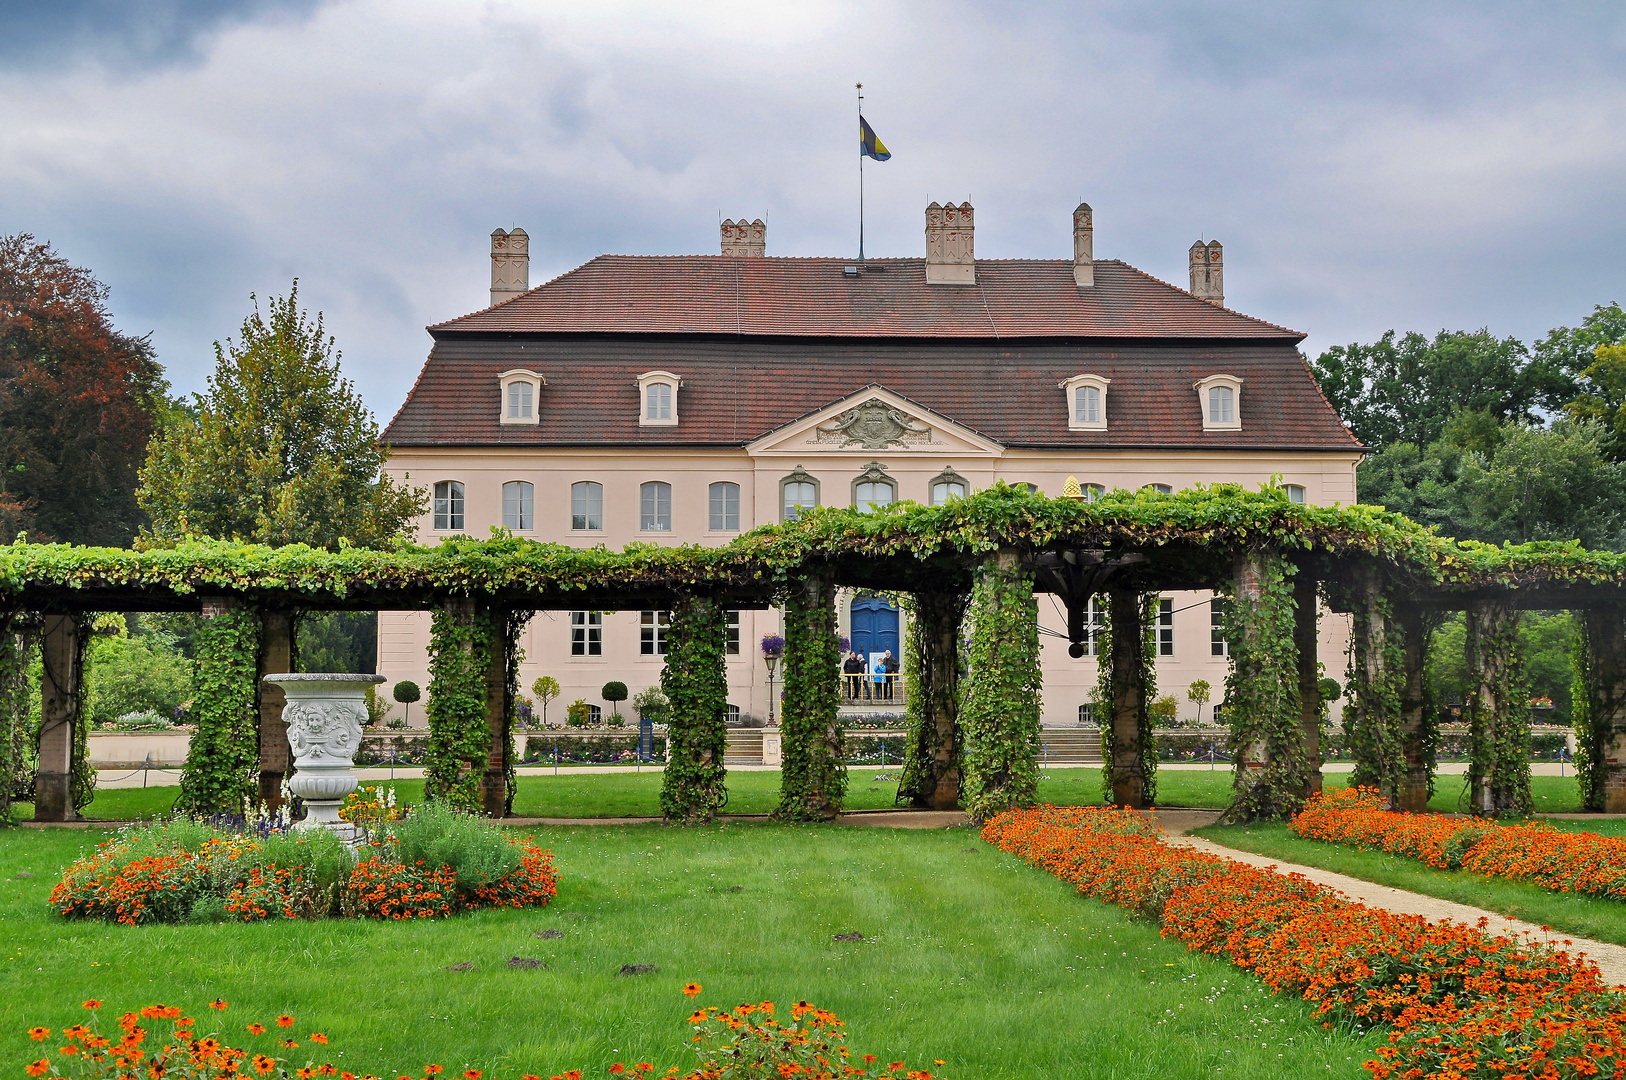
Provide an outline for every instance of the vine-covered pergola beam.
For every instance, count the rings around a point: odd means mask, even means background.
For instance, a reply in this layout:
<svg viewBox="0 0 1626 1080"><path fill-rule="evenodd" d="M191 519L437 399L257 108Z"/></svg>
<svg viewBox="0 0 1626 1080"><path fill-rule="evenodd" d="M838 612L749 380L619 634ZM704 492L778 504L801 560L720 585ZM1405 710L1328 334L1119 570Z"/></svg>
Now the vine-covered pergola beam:
<svg viewBox="0 0 1626 1080"><path fill-rule="evenodd" d="M1297 673L1301 742L1305 763L1304 798L1321 794L1323 787L1322 759L1320 743L1322 706L1320 685L1321 671L1318 655L1319 637L1319 598L1317 581L1310 569L1301 567L1293 580L1294 623L1293 638Z"/></svg>
<svg viewBox="0 0 1626 1080"><path fill-rule="evenodd" d="M1529 785L1530 720L1528 690L1518 638L1519 613L1510 605L1498 600L1479 600L1468 608L1465 622L1467 671L1470 687L1468 709L1470 732L1469 784L1476 811L1487 815L1529 812L1533 805Z"/></svg>
<svg viewBox="0 0 1626 1080"><path fill-rule="evenodd" d="M831 571L821 568L792 583L785 596L784 701L781 716L783 758L780 801L773 814L777 820L820 821L834 820L842 809L848 781L843 755L844 733L839 719L840 657L836 635L835 588Z"/></svg>
<svg viewBox="0 0 1626 1080"><path fill-rule="evenodd" d="M1584 647L1587 651L1584 685L1587 700L1585 714L1590 730L1594 770L1601 767L1602 811L1609 813L1626 813L1626 612L1619 608L1592 608L1585 613Z"/></svg>
<svg viewBox="0 0 1626 1080"><path fill-rule="evenodd" d="M1424 612L1415 605L1397 603L1394 620L1402 636L1403 677L1400 681L1399 704L1399 733L1404 761L1404 772L1397 780L1394 802L1397 809L1409 812L1425 813L1429 801L1434 763L1431 750L1430 717L1426 692L1425 671L1432 628Z"/></svg>
<svg viewBox="0 0 1626 1080"><path fill-rule="evenodd" d="M74 750L79 727L83 724L83 660L88 628L82 618L74 614L53 614L45 617L42 646L41 715L39 734L39 760L35 786L35 821L60 822L79 819L73 792Z"/></svg>
<svg viewBox="0 0 1626 1080"><path fill-rule="evenodd" d="M667 639L668 650L660 681L668 702L668 763L663 773L660 803L665 821L686 824L701 824L711 821L726 799L726 771L725 767L727 690L725 610L709 597L688 597L673 607Z"/></svg>
<svg viewBox="0 0 1626 1080"><path fill-rule="evenodd" d="M1115 589L1108 592L1109 616L1108 655L1100 661L1108 666L1107 680L1109 717L1105 718L1110 734L1110 767L1111 799L1114 805L1145 809L1152 804L1154 789L1152 770L1156 763L1148 761L1147 748L1150 741L1149 680L1154 677L1146 656L1147 623L1143 594Z"/></svg>
<svg viewBox="0 0 1626 1080"><path fill-rule="evenodd" d="M282 686L264 681L267 675L288 673L295 670L294 643L294 615L287 610L268 610L261 613L261 635L255 684L258 694L259 796L262 803L273 812L282 804L281 788L292 760L286 723L281 716L287 698Z"/></svg>
<svg viewBox="0 0 1626 1080"><path fill-rule="evenodd" d="M907 678L909 737L898 795L918 807L945 810L956 809L960 795L959 669L961 628L969 599L969 593L937 590L915 593L911 601L904 659Z"/></svg>
<svg viewBox="0 0 1626 1080"><path fill-rule="evenodd" d="M1056 595L1065 606L1068 618L1069 655L1076 659L1083 657L1087 648L1088 629L1086 624L1088 604L1092 598L1104 590L1108 582L1129 567L1144 565L1148 557L1142 552L1115 553L1099 550L1069 550L1041 554L1034 561L1035 589Z"/></svg>
<svg viewBox="0 0 1626 1080"><path fill-rule="evenodd" d="M972 628L968 659L969 676L960 711L962 738L961 770L963 807L974 821L982 821L1005 809L1033 804L1036 797L1040 722L1039 709L1040 676L1037 609L1033 576L1018 551L1005 549L987 553L977 571L970 609Z"/></svg>

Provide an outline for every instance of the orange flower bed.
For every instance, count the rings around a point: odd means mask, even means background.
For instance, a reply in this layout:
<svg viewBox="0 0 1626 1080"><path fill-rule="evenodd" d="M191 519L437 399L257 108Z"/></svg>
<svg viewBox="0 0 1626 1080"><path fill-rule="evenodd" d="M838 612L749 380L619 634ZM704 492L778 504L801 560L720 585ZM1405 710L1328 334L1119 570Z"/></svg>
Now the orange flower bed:
<svg viewBox="0 0 1626 1080"><path fill-rule="evenodd" d="M1276 993L1294 993L1313 1003L1324 1020L1391 1025L1390 1041L1366 1067L1375 1077L1408 1080L1428 1078L1626 1076L1626 996L1604 986L1594 964L1476 928L1379 911L1342 899L1305 879L1167 845L1149 818L1132 810L1046 807L1002 813L984 825L983 839L1074 884L1080 893L1126 907L1136 915L1160 922L1163 934L1253 972Z"/></svg>
<svg viewBox="0 0 1626 1080"><path fill-rule="evenodd" d="M1377 790L1365 788L1326 793L1312 800L1290 823L1291 831L1304 838L1416 858L1435 868L1460 869L1508 879L1529 881L1551 891L1579 893L1626 901L1626 840L1589 833L1564 832L1542 822L1524 822L1505 825L1477 818L1467 819L1437 814L1406 814L1387 810Z"/></svg>

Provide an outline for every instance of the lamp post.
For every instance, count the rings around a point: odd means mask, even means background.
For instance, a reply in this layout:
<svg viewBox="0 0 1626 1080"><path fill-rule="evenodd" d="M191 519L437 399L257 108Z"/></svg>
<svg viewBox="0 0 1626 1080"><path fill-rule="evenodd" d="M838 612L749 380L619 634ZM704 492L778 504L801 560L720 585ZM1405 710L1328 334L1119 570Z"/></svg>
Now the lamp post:
<svg viewBox="0 0 1626 1080"><path fill-rule="evenodd" d="M768 703L769 708L768 727L777 726L776 715L776 701L774 691L775 677L777 665L779 659L778 655L769 654L764 656L767 669Z"/></svg>

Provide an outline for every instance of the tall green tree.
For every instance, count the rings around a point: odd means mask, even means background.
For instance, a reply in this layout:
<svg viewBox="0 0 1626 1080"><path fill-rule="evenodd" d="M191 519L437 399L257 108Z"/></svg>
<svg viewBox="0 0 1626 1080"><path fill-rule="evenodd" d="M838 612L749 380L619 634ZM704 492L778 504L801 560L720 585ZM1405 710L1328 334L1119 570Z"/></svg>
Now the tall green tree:
<svg viewBox="0 0 1626 1080"><path fill-rule="evenodd" d="M1580 371L1580 390L1576 398L1567 405L1567 412L1573 418L1596 422L1604 432L1603 443L1606 451L1615 461L1626 461L1626 344L1600 344L1593 351L1591 363Z"/></svg>
<svg viewBox="0 0 1626 1080"><path fill-rule="evenodd" d="M135 495L138 471L168 390L149 340L115 330L106 307L108 289L87 270L72 265L28 233L0 237L0 542L9 542L25 530L32 539L115 546L129 545L143 521Z"/></svg>
<svg viewBox="0 0 1626 1080"><path fill-rule="evenodd" d="M379 427L350 382L341 377L334 339L326 334L320 312L312 319L299 308L297 279L286 297L273 297L262 314L257 297L237 340L215 345L216 367L205 394L195 396L191 412L174 415L150 446L137 497L151 519L148 538L159 543L196 535L277 544L300 542L333 549L344 541L360 546L381 546L400 536L422 508L425 493L395 481L381 471L389 450L379 442Z"/></svg>
<svg viewBox="0 0 1626 1080"><path fill-rule="evenodd" d="M1549 357L1534 361L1523 343L1512 337L1499 339L1485 329L1475 332L1439 332L1432 340L1415 331L1398 338L1394 331L1387 332L1375 343L1334 346L1309 363L1325 395L1356 436L1373 449L1406 442L1422 448L1442 438L1446 425L1459 412L1481 413L1498 421L1536 422L1539 409L1559 407L1573 395L1574 383Z"/></svg>
<svg viewBox="0 0 1626 1080"><path fill-rule="evenodd" d="M1553 370L1563 372L1578 382L1570 397L1586 392L1584 370L1594 362L1596 350L1599 346L1626 344L1626 310L1617 302L1606 305L1598 304L1577 328L1561 327L1551 330L1545 339L1535 344L1533 351L1535 359Z"/></svg>

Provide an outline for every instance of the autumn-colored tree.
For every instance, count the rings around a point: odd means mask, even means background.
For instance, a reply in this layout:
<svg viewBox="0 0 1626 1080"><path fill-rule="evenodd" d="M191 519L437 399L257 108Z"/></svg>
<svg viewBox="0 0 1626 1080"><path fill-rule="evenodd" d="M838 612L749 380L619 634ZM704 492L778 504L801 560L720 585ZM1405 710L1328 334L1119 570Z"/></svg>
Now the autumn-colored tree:
<svg viewBox="0 0 1626 1080"><path fill-rule="evenodd" d="M129 544L142 522L135 494L138 473L158 412L165 407L167 386L149 340L114 330L106 305L108 290L88 270L76 267L29 233L0 237L0 542L9 542L25 530L31 539L117 546Z"/></svg>
<svg viewBox="0 0 1626 1080"><path fill-rule="evenodd" d="M216 367L205 394L195 395L193 411L175 414L150 447L137 498L151 518L149 538L160 543L195 535L279 545L297 542L335 549L341 540L360 546L380 546L402 534L422 508L425 492L397 482L381 471L389 452L380 442L378 425L350 382L341 377L334 339L325 333L320 312L312 319L299 309L297 279L286 297L272 297L262 315L257 297L237 340L215 345Z"/></svg>

